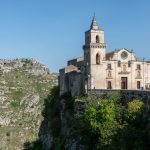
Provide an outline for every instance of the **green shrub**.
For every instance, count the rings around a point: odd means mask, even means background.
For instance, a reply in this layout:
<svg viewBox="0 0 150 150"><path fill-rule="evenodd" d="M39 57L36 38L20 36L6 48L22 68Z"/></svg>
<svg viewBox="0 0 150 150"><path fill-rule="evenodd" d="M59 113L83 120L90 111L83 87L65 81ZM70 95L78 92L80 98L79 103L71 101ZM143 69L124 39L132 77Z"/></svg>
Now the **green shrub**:
<svg viewBox="0 0 150 150"><path fill-rule="evenodd" d="M6 136L10 136L10 132L8 132L7 131Z"/></svg>
<svg viewBox="0 0 150 150"><path fill-rule="evenodd" d="M12 102L10 103L12 107L18 107L19 105L19 104L16 100L12 100L14 101L10 101Z"/></svg>

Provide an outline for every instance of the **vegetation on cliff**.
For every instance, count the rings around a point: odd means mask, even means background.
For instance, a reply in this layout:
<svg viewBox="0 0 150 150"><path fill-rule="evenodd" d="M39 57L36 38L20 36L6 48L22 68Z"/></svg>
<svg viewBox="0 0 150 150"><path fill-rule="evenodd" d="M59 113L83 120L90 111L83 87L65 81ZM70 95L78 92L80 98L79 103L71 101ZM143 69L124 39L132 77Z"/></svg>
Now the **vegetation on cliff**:
<svg viewBox="0 0 150 150"><path fill-rule="evenodd" d="M78 121L72 130L77 131L73 136L74 138L77 137L78 142L84 145L84 149L103 150L121 150L119 149L126 150L133 149L140 150L144 150L148 148L148 119L146 115L144 103L140 100L136 99L132 100L127 104L123 104L120 100L117 95L114 95L118 97L114 97L113 94L107 97L100 100L101 99L94 99L97 101L96 105L91 106L87 105L87 106L83 113L78 116L74 119Z"/></svg>
<svg viewBox="0 0 150 150"><path fill-rule="evenodd" d="M20 150L24 148L26 150L43 150L47 149L54 150L70 150L74 149L79 150L130 150L147 150L149 145L149 137L148 133L149 129L148 119L149 109L149 104L139 98L129 99L127 103L120 93L109 93L100 97L95 95L72 97L70 93L66 93L59 97L59 87L57 87L57 75L53 74L44 66L34 60L28 59L18 59L13 61L1 60L0 65L0 72L1 76L0 81L0 101L1 105L0 116L0 138L2 139L0 142L0 149L5 150Z"/></svg>
<svg viewBox="0 0 150 150"><path fill-rule="evenodd" d="M82 97L72 97L67 93L60 97L53 97L49 102L49 106L47 110L47 115L52 123L51 128L54 139L51 149L64 150L68 149L93 150L129 150L129 149L134 150L143 150L148 149L149 143L148 132L149 128L148 123L148 111L146 106L142 100L138 99L133 99L126 103L123 98L119 93L109 93L103 97L99 97L92 95L88 97L80 96Z"/></svg>

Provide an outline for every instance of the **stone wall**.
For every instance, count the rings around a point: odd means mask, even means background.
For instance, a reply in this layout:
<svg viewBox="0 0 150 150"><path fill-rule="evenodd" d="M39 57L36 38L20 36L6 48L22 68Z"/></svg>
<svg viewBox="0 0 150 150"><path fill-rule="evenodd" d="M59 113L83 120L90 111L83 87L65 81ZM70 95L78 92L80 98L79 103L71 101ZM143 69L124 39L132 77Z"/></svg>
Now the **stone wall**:
<svg viewBox="0 0 150 150"><path fill-rule="evenodd" d="M120 92L124 97L126 101L131 100L129 99L139 98L150 104L150 91L146 90L112 90L100 89L96 89L94 90L90 90L89 89L88 94L93 94L98 96L102 96L107 94L109 92Z"/></svg>

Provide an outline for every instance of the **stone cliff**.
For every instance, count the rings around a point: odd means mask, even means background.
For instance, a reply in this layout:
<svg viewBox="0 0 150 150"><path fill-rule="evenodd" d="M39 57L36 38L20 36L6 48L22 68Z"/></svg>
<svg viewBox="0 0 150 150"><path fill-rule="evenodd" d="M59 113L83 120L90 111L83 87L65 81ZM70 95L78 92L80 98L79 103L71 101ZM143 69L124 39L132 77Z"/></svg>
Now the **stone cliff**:
<svg viewBox="0 0 150 150"><path fill-rule="evenodd" d="M8 60L0 60L0 140L0 150L19 150L23 149L24 142L33 141L37 139L40 126L43 118L41 112L43 108L44 100L48 95L52 87L58 84L57 74L52 74L48 68L40 63L33 59L26 59L22 59Z"/></svg>

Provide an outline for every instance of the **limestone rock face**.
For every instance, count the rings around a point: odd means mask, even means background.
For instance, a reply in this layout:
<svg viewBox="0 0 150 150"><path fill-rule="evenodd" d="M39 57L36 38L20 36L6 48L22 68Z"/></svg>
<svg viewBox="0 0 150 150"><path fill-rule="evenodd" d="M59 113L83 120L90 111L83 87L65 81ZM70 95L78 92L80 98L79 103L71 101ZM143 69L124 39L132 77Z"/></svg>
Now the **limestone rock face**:
<svg viewBox="0 0 150 150"><path fill-rule="evenodd" d="M58 80L57 79L57 75L50 72L50 70L45 66L33 59L17 59L13 60L0 60L0 140L0 150L19 150L23 149L23 145L27 142L31 142L38 139L39 130L41 123L43 119L42 114L44 99L47 98L51 88L55 85L57 85ZM51 139L51 137L48 138Z"/></svg>

